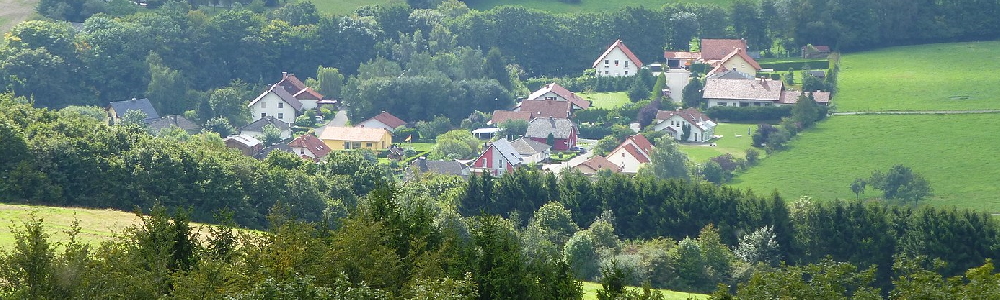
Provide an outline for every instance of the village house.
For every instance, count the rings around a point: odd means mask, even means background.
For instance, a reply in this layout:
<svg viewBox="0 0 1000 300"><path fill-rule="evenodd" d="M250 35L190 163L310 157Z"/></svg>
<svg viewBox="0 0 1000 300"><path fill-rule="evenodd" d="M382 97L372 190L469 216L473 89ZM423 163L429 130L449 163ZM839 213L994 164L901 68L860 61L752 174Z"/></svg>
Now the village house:
<svg viewBox="0 0 1000 300"><path fill-rule="evenodd" d="M201 132L202 128L195 123L182 116L176 115L169 115L152 121L148 124L148 128L151 133L156 134L171 127L176 127L183 130L189 134L197 134Z"/></svg>
<svg viewBox="0 0 1000 300"><path fill-rule="evenodd" d="M149 100L145 98L141 99L131 98L133 99L122 101L110 102L106 109L108 115L108 119L113 126L121 123L121 119L126 115L128 111L139 111L145 114L144 124L148 124L160 118L157 112Z"/></svg>
<svg viewBox="0 0 1000 300"><path fill-rule="evenodd" d="M473 160L470 166L470 172L477 174L489 174L495 176L499 176L509 172L513 172L515 168L521 166L522 162L520 156L510 142L505 139L501 139L489 144L480 156Z"/></svg>
<svg viewBox="0 0 1000 300"><path fill-rule="evenodd" d="M374 128L382 128L387 130L393 132L399 127L406 125L406 122L391 114L383 110L380 114L359 123L355 125L355 127Z"/></svg>
<svg viewBox="0 0 1000 300"><path fill-rule="evenodd" d="M633 76L637 74L639 69L644 65L633 52L620 40L617 40L600 55L594 62L592 66L596 71L596 76L600 77L605 76L612 76L616 77L625 76Z"/></svg>
<svg viewBox="0 0 1000 300"><path fill-rule="evenodd" d="M604 157L595 155L590 158L579 165L578 164L575 168L585 175L590 176L596 175L599 171L603 170L607 170L613 173L619 173L622 171L621 167L613 163Z"/></svg>
<svg viewBox="0 0 1000 300"><path fill-rule="evenodd" d="M294 123L296 117L303 113L306 110L317 108L319 105L336 103L336 101L328 100L323 99L323 95L306 86L292 74L283 71L282 79L278 82L268 87L268 89L248 104L252 115L252 119L257 120L269 116L273 116L286 123Z"/></svg>
<svg viewBox="0 0 1000 300"><path fill-rule="evenodd" d="M523 164L541 163L547 161L550 157L552 147L544 143L539 142L523 137L511 142L512 147L516 150L520 157Z"/></svg>
<svg viewBox="0 0 1000 300"><path fill-rule="evenodd" d="M641 165L649 163L653 146L643 135L639 134L630 136L622 143L606 156L607 160L620 168L622 173L634 174L637 173Z"/></svg>
<svg viewBox="0 0 1000 300"><path fill-rule="evenodd" d="M668 132L675 140L683 142L694 142L701 143L710 141L714 134L714 129L718 125L706 115L695 108L689 108L681 110L658 111L654 123L654 130L659 131L664 130ZM685 128L689 131L687 138L682 140Z"/></svg>
<svg viewBox="0 0 1000 300"><path fill-rule="evenodd" d="M252 136L239 134L241 135L232 135L224 139L225 147L236 149L242 153L247 156L253 156L259 152L264 148L263 143L259 140Z"/></svg>
<svg viewBox="0 0 1000 300"><path fill-rule="evenodd" d="M282 140L291 138L292 134L291 125L273 116L268 116L257 120L241 128L239 133L246 135L257 137L264 137L264 128L270 124L279 130L279 135Z"/></svg>
<svg viewBox="0 0 1000 300"><path fill-rule="evenodd" d="M664 57L669 68L687 68L696 63L708 64L711 68L708 74L723 72L729 70L738 70L742 72L756 76L757 71L761 70L761 66L754 58L750 56L747 47L746 41L742 39L701 39L700 48L701 52L671 51L664 52Z"/></svg>
<svg viewBox="0 0 1000 300"><path fill-rule="evenodd" d="M460 176L466 179L470 174L470 168L461 162L454 160L429 160L424 157L419 157L411 162L411 164L407 168L404 177L407 180L412 180L421 174L430 173L445 175Z"/></svg>
<svg viewBox="0 0 1000 300"><path fill-rule="evenodd" d="M827 58L831 52L831 48L828 46L814 46L808 43L808 45L801 47L802 58L806 59Z"/></svg>
<svg viewBox="0 0 1000 300"><path fill-rule="evenodd" d="M520 106L516 108L517 112L525 112L529 113L529 121L539 118L560 118L565 119L570 117L572 113L571 103L564 101L526 100L521 102Z"/></svg>
<svg viewBox="0 0 1000 300"><path fill-rule="evenodd" d="M340 127L330 127L323 130L319 137L330 149L335 150L363 149L382 150L386 149L392 145L392 135L388 130L381 128Z"/></svg>
<svg viewBox="0 0 1000 300"><path fill-rule="evenodd" d="M306 134L296 138L288 144L292 152L300 157L310 159L315 161L319 161L331 152L333 150L317 137L311 134Z"/></svg>
<svg viewBox="0 0 1000 300"><path fill-rule="evenodd" d="M555 83L550 83L535 91L528 96L525 101L522 101L522 105L528 101L552 101L567 102L572 103L571 110L578 110L587 109L592 105L589 101L582 98L565 88Z"/></svg>
<svg viewBox="0 0 1000 300"><path fill-rule="evenodd" d="M575 124L570 119L556 118L551 117L549 118L536 118L530 122L526 133L523 137L545 144L551 145L553 150L558 151L566 151L576 146L577 140L578 130Z"/></svg>
<svg viewBox="0 0 1000 300"><path fill-rule="evenodd" d="M708 107L721 106L747 107L754 106L776 106L791 105L797 102L799 96L804 94L799 91L786 91L783 82L779 80L763 79L734 79L708 78L703 89L703 95ZM830 101L830 92L815 91L806 94L812 96L815 101L822 105L828 105Z"/></svg>

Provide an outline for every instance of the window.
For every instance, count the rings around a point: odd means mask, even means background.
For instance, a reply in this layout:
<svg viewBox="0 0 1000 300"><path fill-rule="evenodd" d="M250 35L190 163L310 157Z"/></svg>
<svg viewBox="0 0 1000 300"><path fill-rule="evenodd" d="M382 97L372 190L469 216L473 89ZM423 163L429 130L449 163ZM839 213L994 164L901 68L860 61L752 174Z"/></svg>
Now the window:
<svg viewBox="0 0 1000 300"><path fill-rule="evenodd" d="M619 60L615 60L614 63L616 66L619 65Z"/></svg>
<svg viewBox="0 0 1000 300"><path fill-rule="evenodd" d="M344 142L343 148L346 149L350 149L350 142Z"/></svg>
<svg viewBox="0 0 1000 300"><path fill-rule="evenodd" d="M284 102L279 102L278 104L278 108L283 108L283 106Z"/></svg>
<svg viewBox="0 0 1000 300"><path fill-rule="evenodd" d="M605 70L607 71L604 71L604 74L607 75L609 74L609 71Z"/></svg>
<svg viewBox="0 0 1000 300"><path fill-rule="evenodd" d="M371 148L373 144L371 142L367 142L366 145L366 147Z"/></svg>
<svg viewBox="0 0 1000 300"><path fill-rule="evenodd" d="M261 113L261 118L262 118L266 117L266 113Z"/></svg>
<svg viewBox="0 0 1000 300"><path fill-rule="evenodd" d="M605 65L609 64L609 60L605 60L604 63Z"/></svg>
<svg viewBox="0 0 1000 300"><path fill-rule="evenodd" d="M629 61L625 61L624 63L624 67L627 68L629 67L628 62Z"/></svg>
<svg viewBox="0 0 1000 300"><path fill-rule="evenodd" d="M277 116L277 118L283 120L283 113L278 113Z"/></svg>
<svg viewBox="0 0 1000 300"><path fill-rule="evenodd" d="M628 70L625 70L624 73L624 75L628 75Z"/></svg>

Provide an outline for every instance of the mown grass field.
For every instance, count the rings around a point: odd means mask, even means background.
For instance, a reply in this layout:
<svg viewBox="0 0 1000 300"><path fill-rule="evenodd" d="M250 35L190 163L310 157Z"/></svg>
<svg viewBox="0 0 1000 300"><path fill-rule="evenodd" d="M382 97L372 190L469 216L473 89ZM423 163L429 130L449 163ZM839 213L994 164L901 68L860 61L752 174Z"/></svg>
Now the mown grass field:
<svg viewBox="0 0 1000 300"><path fill-rule="evenodd" d="M0 0L0 33L6 33L14 26L19 23L36 16L35 9L38 3L38 0Z"/></svg>
<svg viewBox="0 0 1000 300"><path fill-rule="evenodd" d="M656 289L663 294L665 300L676 300L699 299L708 299L708 295L673 291L660 289ZM588 282L583 282L583 289L584 293L583 298L585 300L597 300L597 291L603 288L600 283ZM631 289L641 289L636 287L628 287Z"/></svg>
<svg viewBox="0 0 1000 300"><path fill-rule="evenodd" d="M487 10L497 6L508 5L517 5L540 10L552 12L566 13L585 12L598 12L613 11L621 8L630 6L635 7L642 6L648 8L659 8L668 3L708 3L720 5L729 5L733 0L617 0L613 1L601 0L581 0L576 4L567 3L557 0L467 0L466 2L470 8L481 10Z"/></svg>
<svg viewBox="0 0 1000 300"><path fill-rule="evenodd" d="M593 107L603 109L614 109L622 106L630 102L629 98L625 92L605 92L585 93L581 92L576 94L582 98L591 101Z"/></svg>
<svg viewBox="0 0 1000 300"><path fill-rule="evenodd" d="M996 84L995 74L1000 67L1000 42L970 42L966 43L934 44L888 48L880 50L842 55L838 87L840 92L833 100L839 111L930 110L957 110L1000 109L1000 85Z"/></svg>
<svg viewBox="0 0 1000 300"><path fill-rule="evenodd" d="M126 228L140 223L140 219L133 213L110 210L105 210L74 208L33 206L22 205L0 204L0 249L11 249L15 242L14 236L11 231L12 227L23 228L24 223L29 220L32 213L43 221L43 225L50 237L49 242L53 243L67 240L69 236L65 233L70 229L74 220L78 220L81 227L81 232L77 237L79 241L95 245L103 241L112 239L116 233L120 233Z"/></svg>
<svg viewBox="0 0 1000 300"><path fill-rule="evenodd" d="M752 124L722 123L715 128L715 135L722 135L723 137L715 141L716 146L688 144L680 144L679 149L686 154L690 160L696 163L703 163L714 157L729 153L738 158L744 158L746 149L752 148L752 141L751 137L752 133L756 131L756 125ZM751 134L748 134L748 129L750 129ZM764 151L760 151L762 155Z"/></svg>
<svg viewBox="0 0 1000 300"><path fill-rule="evenodd" d="M988 212L1000 212L1000 187L997 183L1000 173L1000 135L995 134L1000 128L1000 114L973 114L969 115L929 115L835 116L804 132L790 144L790 149L773 154L760 164L735 178L732 184L742 188L751 188L758 193L768 193L776 189L787 199L795 199L806 194L817 200L848 199L856 198L849 187L854 178L867 178L874 169L886 170L896 164L902 164L927 178L935 194L923 203L938 206L951 206L975 209ZM868 190L862 197L879 197L879 191Z"/></svg>

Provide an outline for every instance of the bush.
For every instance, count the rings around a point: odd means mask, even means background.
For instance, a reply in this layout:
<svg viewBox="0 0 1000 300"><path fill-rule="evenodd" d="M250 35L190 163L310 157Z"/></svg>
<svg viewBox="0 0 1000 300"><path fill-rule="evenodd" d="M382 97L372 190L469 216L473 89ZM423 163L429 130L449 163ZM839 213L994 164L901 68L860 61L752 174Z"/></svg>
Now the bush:
<svg viewBox="0 0 1000 300"><path fill-rule="evenodd" d="M579 137L587 139L600 139L611 134L612 132L611 128L607 126L587 123L584 123L579 125Z"/></svg>
<svg viewBox="0 0 1000 300"><path fill-rule="evenodd" d="M792 106L762 106L742 107L720 106L714 106L706 109L706 114L711 118L717 121L732 122L771 122L779 120L785 117L791 116Z"/></svg>
<svg viewBox="0 0 1000 300"><path fill-rule="evenodd" d="M795 61L788 61L765 63L760 63L761 68L766 69L772 69L776 71L780 71L799 70L805 65L814 66L826 66L830 63L825 59L814 59L816 60L801 61L803 60Z"/></svg>
<svg viewBox="0 0 1000 300"><path fill-rule="evenodd" d="M591 109L575 111L574 116L574 120L579 123L602 123L607 121L611 111L606 109L590 108Z"/></svg>

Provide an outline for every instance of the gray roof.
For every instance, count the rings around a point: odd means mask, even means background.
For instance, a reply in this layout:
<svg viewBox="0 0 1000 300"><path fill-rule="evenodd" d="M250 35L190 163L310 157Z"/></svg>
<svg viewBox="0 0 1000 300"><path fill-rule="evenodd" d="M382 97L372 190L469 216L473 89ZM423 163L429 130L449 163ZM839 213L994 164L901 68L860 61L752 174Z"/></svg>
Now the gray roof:
<svg viewBox="0 0 1000 300"><path fill-rule="evenodd" d="M147 115L146 122L148 123L153 120L161 118L160 117L155 109L147 98L139 99L132 98L134 99L109 103L109 107L116 113L118 118L125 116L126 113L131 110L138 110L143 112Z"/></svg>
<svg viewBox="0 0 1000 300"><path fill-rule="evenodd" d="M302 111L302 103L296 98L282 87L277 84L274 84L266 91L260 95L248 104L248 107L253 105L262 99L269 93L274 93L283 101L287 103L297 112Z"/></svg>
<svg viewBox="0 0 1000 300"><path fill-rule="evenodd" d="M543 152L552 148L549 145L529 139L522 137L512 142L511 144L519 154L524 155L531 155Z"/></svg>
<svg viewBox="0 0 1000 300"><path fill-rule="evenodd" d="M568 119L554 118L537 118L532 120L524 137L537 138L547 138L550 133L557 139L564 139L570 137L575 127L574 123Z"/></svg>
<svg viewBox="0 0 1000 300"><path fill-rule="evenodd" d="M272 116L266 116L266 117L259 119L256 121L241 128L242 131L262 132L264 127L268 125L268 124L272 124L276 127L281 131L286 131L290 130L290 125Z"/></svg>
<svg viewBox="0 0 1000 300"><path fill-rule="evenodd" d="M520 156L517 151L513 146L510 141L505 139L501 139L496 141L492 144L497 150L503 156L513 165L520 165L522 162Z"/></svg>
<svg viewBox="0 0 1000 300"><path fill-rule="evenodd" d="M261 151L254 155L254 158L261 160L265 159L271 152L278 151L286 152L295 154L294 152L288 145L282 144L277 144L262 149Z"/></svg>
<svg viewBox="0 0 1000 300"><path fill-rule="evenodd" d="M827 73L821 70L811 70L807 72L809 73L808 74L818 78L825 78Z"/></svg>
<svg viewBox="0 0 1000 300"><path fill-rule="evenodd" d="M201 127L182 116L176 115L169 115L152 121L147 127L153 132L158 132L171 126L175 126L191 134L195 134L201 131Z"/></svg>
<svg viewBox="0 0 1000 300"><path fill-rule="evenodd" d="M460 162L453 160L428 160L424 158L418 158L411 163L410 168L411 172L429 172L446 175L455 175L460 176L467 175L462 171L467 167Z"/></svg>
<svg viewBox="0 0 1000 300"><path fill-rule="evenodd" d="M721 79L753 79L754 77L753 75L742 72L735 69L731 69L733 70L728 70L724 72L718 73L708 76L708 78Z"/></svg>

